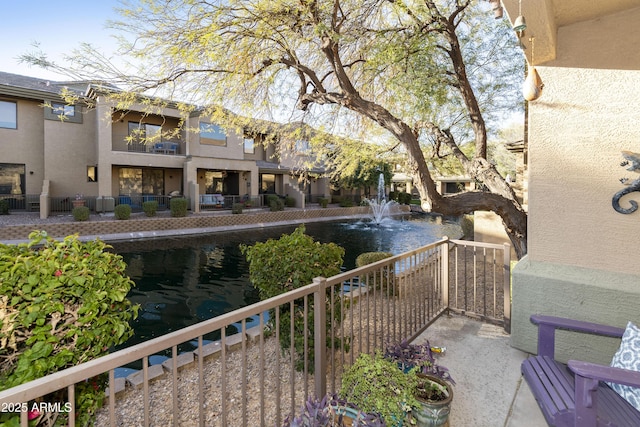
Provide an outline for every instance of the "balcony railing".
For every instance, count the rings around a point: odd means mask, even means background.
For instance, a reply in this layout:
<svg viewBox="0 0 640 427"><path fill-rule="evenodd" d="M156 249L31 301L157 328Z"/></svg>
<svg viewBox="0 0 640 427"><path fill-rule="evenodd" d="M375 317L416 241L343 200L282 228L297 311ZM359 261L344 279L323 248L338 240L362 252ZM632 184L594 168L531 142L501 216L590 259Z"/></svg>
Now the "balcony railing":
<svg viewBox="0 0 640 427"><path fill-rule="evenodd" d="M146 142L128 141L128 135L114 135L113 139L112 148L113 151L120 151L152 154L175 155L183 155L186 153L185 148L185 143L182 141L176 141Z"/></svg>
<svg viewBox="0 0 640 427"><path fill-rule="evenodd" d="M65 388L72 404L76 384L103 373L108 373L107 403L98 414L97 425L128 425L279 426L288 414L296 412L310 395L321 395L339 389L341 374L362 352L371 353L389 343L405 339L413 340L441 314L454 310L508 326L510 309L509 277L510 273L509 245L494 245L445 239L430 245L328 278L318 278L306 286L94 360L1 392L0 404L45 401L48 394ZM119 377L120 367L138 365L126 378ZM151 365L149 361L159 354L171 355L160 364ZM74 425L75 406L71 405L68 425ZM21 425L28 426L27 412L20 413ZM303 323L296 329L296 319Z"/></svg>

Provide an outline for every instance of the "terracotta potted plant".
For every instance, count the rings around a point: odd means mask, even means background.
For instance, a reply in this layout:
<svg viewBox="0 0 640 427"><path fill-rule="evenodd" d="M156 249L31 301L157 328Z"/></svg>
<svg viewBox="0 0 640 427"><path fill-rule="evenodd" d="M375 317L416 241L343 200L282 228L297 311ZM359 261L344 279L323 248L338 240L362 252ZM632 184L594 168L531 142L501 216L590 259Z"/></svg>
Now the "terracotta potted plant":
<svg viewBox="0 0 640 427"><path fill-rule="evenodd" d="M86 202L83 195L81 194L76 194L75 198L72 202L73 207L85 206Z"/></svg>

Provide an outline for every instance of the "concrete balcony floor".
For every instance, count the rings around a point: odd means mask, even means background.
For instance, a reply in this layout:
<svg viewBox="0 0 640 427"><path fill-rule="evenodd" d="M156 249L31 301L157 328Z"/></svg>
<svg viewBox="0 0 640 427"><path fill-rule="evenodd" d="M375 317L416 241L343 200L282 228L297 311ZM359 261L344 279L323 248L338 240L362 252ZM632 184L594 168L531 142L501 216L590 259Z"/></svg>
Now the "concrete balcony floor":
<svg viewBox="0 0 640 427"><path fill-rule="evenodd" d="M456 383L449 422L450 427L498 427L546 427L547 424L520 372L520 364L529 355L510 346L510 336L500 327L456 315L439 317L415 342L422 343L428 339L432 345L446 347L446 353L439 357L440 364L448 368Z"/></svg>

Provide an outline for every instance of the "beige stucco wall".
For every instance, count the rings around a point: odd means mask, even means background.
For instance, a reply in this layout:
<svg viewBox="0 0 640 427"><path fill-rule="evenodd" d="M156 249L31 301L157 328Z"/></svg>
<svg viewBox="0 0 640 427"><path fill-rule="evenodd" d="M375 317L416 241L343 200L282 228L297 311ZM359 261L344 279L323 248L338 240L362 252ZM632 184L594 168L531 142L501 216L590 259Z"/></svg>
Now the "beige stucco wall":
<svg viewBox="0 0 640 427"><path fill-rule="evenodd" d="M0 99L17 103L17 129L10 129L0 128L0 163L6 163L25 164L25 178L26 194L40 194L44 172L44 160L41 154L43 150L44 136L43 109L37 101L18 100L4 97Z"/></svg>
<svg viewBox="0 0 640 427"><path fill-rule="evenodd" d="M612 208L612 196L623 187L619 178L637 179L640 175L620 166L622 149L640 153L640 108L640 56L636 54L640 33L631 31L640 20L640 8L627 12L561 28L558 32L557 59L537 67L545 85L542 97L529 105L529 199L528 256L517 265L513 272L513 300L512 341L515 346L528 351L535 351L536 329L528 322L531 313L543 313L603 322L623 327L629 319L640 323L640 267L637 238L640 234L640 211L629 215L620 214ZM592 355L598 360L610 360L611 345L596 345ZM564 349L577 348L575 355L585 350L577 338L568 338ZM627 208L629 199L640 200L640 192L624 198L622 205ZM568 349L563 355L572 356Z"/></svg>
<svg viewBox="0 0 640 427"><path fill-rule="evenodd" d="M95 147L96 123L96 112L92 110L82 110L83 118L82 123L75 123L57 120L44 120L44 145L45 179L51 181L50 196L69 197L79 193L86 195L97 195L98 186L97 182L88 182L87 175L87 166L98 164Z"/></svg>

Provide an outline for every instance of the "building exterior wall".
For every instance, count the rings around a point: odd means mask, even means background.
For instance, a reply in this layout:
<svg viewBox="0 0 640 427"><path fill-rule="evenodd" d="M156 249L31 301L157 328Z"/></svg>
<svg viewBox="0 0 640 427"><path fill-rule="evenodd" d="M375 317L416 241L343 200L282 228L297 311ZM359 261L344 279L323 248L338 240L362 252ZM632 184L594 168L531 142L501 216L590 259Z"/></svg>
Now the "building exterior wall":
<svg viewBox="0 0 640 427"><path fill-rule="evenodd" d="M542 97L529 104L529 183L528 255L518 263L513 272L512 342L514 346L535 353L536 329L529 321L530 314L541 313L597 321L624 327L629 320L640 322L640 268L637 237L640 233L640 210L626 216L612 209L612 196L624 187L619 178L639 179L638 173L625 170L621 165L623 149L640 153L640 111L637 106L640 95L640 59L634 47L640 42L640 33L630 31L640 20L640 8L558 28L556 60L536 66L545 85ZM559 357L571 357L569 350L574 345L578 352L585 350L577 338L567 339ZM606 346L590 346L596 360L611 359ZM629 207L629 200L638 199L640 194L634 193L622 200L623 207Z"/></svg>
<svg viewBox="0 0 640 427"><path fill-rule="evenodd" d="M44 115L41 102L5 97L0 96L0 100L17 102L17 129L10 129L0 128L0 163L25 164L25 194L40 194L45 172L43 152L44 148Z"/></svg>

